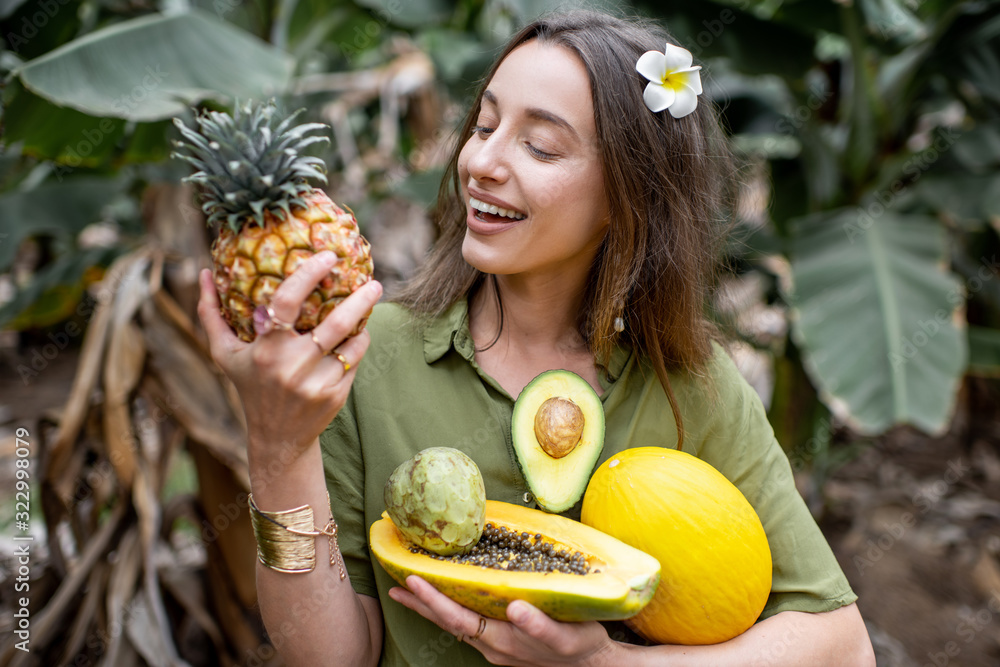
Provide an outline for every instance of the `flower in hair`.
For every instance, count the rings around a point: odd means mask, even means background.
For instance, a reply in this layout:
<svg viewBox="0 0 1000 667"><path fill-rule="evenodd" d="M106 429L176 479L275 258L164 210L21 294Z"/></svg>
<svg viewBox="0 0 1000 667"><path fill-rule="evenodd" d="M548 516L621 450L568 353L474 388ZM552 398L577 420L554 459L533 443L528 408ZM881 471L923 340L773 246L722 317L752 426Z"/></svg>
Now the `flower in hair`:
<svg viewBox="0 0 1000 667"><path fill-rule="evenodd" d="M667 109L674 118L681 118L693 112L697 106L697 96L703 93L699 71L701 66L692 66L693 58L690 52L680 47L667 43L664 52L648 51L639 58L635 69L649 81L643 93L643 98L646 105L652 112L659 112Z"/></svg>

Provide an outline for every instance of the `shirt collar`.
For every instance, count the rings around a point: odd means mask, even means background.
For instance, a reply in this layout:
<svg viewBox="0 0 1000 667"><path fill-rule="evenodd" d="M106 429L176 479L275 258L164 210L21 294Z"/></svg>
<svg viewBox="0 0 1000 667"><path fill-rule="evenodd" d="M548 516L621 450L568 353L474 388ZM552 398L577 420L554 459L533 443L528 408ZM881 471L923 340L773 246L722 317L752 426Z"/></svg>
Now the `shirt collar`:
<svg viewBox="0 0 1000 667"><path fill-rule="evenodd" d="M432 364L439 360L453 347L460 356L469 361L474 360L475 347L469 331L467 299L461 299L444 312L445 313L428 324L424 330L424 355L426 363ZM615 382L622 376L631 357L630 349L617 345L613 350L606 373L601 373L602 384Z"/></svg>
<svg viewBox="0 0 1000 667"><path fill-rule="evenodd" d="M472 360L474 353L474 347L469 333L467 299L461 299L445 311L445 313L428 324L424 330L424 354L426 363L433 364L446 354L453 346L466 360Z"/></svg>
<svg viewBox="0 0 1000 667"><path fill-rule="evenodd" d="M617 381L626 372L626 368L632 356L629 348L618 345L613 348L608 365L604 373L601 373L600 380L605 390L609 389L608 385Z"/></svg>

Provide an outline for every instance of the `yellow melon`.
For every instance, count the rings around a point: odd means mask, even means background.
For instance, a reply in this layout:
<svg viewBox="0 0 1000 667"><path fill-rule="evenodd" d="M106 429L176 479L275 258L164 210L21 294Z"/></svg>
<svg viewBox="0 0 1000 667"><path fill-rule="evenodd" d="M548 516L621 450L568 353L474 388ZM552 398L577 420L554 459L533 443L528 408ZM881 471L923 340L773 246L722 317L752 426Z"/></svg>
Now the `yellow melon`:
<svg viewBox="0 0 1000 667"><path fill-rule="evenodd" d="M739 635L753 625L766 603L771 586L772 564L767 539L757 514L741 492L711 465L688 454L660 447L645 447L626 450L603 463L593 475L585 493L581 521L657 558L661 565L661 582L651 602L626 623L642 636L655 643L695 645L719 643Z"/></svg>

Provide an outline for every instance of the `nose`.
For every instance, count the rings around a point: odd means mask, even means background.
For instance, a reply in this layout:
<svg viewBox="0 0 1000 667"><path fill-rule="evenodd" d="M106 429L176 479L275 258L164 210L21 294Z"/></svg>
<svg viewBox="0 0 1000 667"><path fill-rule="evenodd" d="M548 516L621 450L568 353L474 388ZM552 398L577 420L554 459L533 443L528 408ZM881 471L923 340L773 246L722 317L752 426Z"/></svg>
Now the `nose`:
<svg viewBox="0 0 1000 667"><path fill-rule="evenodd" d="M478 182L490 181L501 183L507 180L510 175L510 159L508 142L501 129L497 129L485 139L477 135L473 135L467 143L465 149L468 153L467 168L471 177Z"/></svg>

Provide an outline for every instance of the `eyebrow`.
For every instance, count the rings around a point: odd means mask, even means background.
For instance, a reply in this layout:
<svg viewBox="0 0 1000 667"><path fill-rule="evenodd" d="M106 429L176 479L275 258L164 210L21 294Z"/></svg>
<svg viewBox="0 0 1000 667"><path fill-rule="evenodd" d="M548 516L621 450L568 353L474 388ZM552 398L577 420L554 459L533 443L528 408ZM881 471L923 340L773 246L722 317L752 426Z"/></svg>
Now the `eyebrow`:
<svg viewBox="0 0 1000 667"><path fill-rule="evenodd" d="M553 113L543 109L535 107L531 107L525 110L525 114L532 119L550 123L555 125L568 131L574 138L579 139L579 135L570 123L561 117ZM489 90L483 91L483 98L495 106L498 106L498 101L495 95Z"/></svg>

